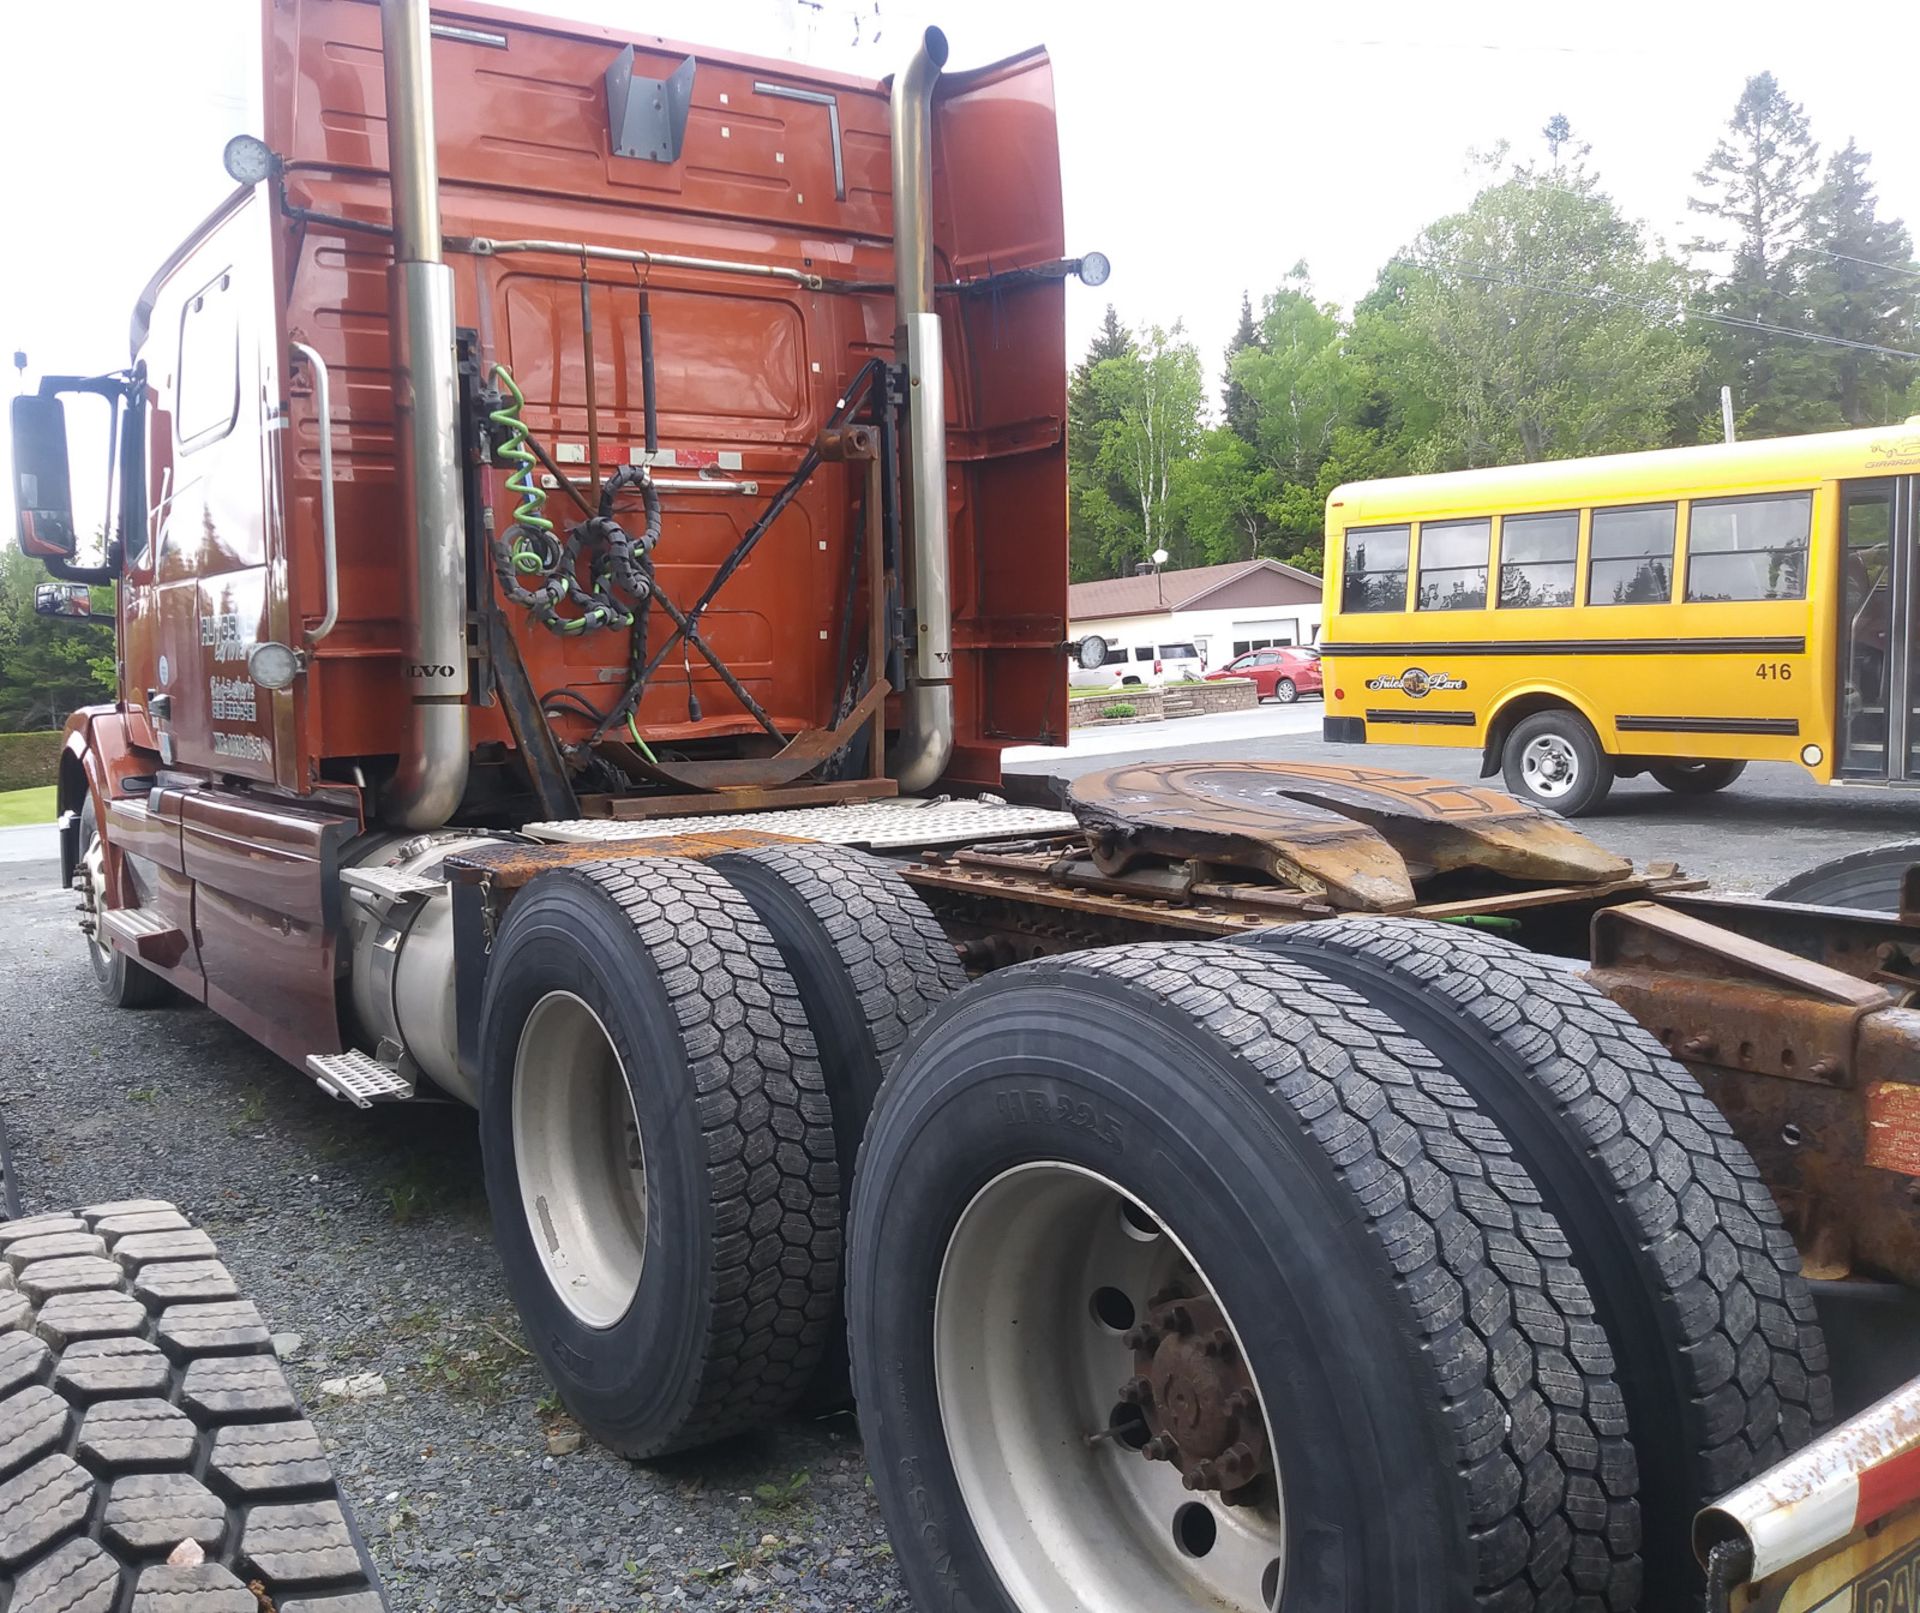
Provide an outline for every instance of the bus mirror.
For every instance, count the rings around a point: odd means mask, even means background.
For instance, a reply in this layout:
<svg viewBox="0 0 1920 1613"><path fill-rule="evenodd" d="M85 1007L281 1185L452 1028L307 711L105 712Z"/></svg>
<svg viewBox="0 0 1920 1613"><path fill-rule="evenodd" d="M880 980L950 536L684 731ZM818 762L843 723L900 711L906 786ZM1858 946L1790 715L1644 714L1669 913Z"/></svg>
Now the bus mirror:
<svg viewBox="0 0 1920 1613"><path fill-rule="evenodd" d="M92 607L91 589L86 583L41 583L35 586L34 611L36 615L70 621L93 622L111 620L111 618L95 612Z"/></svg>
<svg viewBox="0 0 1920 1613"><path fill-rule="evenodd" d="M78 547L73 517L64 406L58 397L26 393L13 399L11 416L14 487L20 548L24 554L37 559L72 559Z"/></svg>

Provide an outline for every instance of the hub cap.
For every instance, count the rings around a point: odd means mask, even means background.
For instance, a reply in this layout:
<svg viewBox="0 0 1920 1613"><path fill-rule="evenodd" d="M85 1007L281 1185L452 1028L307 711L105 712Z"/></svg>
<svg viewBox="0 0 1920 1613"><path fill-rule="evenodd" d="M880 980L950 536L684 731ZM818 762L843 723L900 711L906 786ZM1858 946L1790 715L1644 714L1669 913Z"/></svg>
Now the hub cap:
<svg viewBox="0 0 1920 1613"><path fill-rule="evenodd" d="M1035 1163L1012 1169L984 1187L959 1218L943 1263L935 1314L935 1368L944 1432L971 1520L1003 1586L1021 1612L1155 1613L1188 1606L1256 1613L1275 1607L1284 1579L1284 1511L1271 1455L1272 1433L1231 1320L1199 1267L1151 1211L1103 1177L1067 1163Z"/></svg>
<svg viewBox="0 0 1920 1613"><path fill-rule="evenodd" d="M625 1070L599 1017L584 1000L561 990L542 997L525 1021L515 1062L512 1112L515 1161L529 1233L552 1287L574 1316L591 1328L608 1328L624 1316L636 1296L645 1259L648 1218L645 1155Z"/></svg>
<svg viewBox="0 0 1920 1613"><path fill-rule="evenodd" d="M1551 799L1566 796L1578 781L1579 764L1577 755L1569 741L1559 735L1543 734L1528 742L1522 756L1522 771L1529 788L1540 796Z"/></svg>

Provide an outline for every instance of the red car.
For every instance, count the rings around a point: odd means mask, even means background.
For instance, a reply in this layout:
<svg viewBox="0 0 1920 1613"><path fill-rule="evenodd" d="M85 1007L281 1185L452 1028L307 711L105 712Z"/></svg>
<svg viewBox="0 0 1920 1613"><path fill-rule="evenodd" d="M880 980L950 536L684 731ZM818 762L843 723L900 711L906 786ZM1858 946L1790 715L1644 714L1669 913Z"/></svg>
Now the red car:
<svg viewBox="0 0 1920 1613"><path fill-rule="evenodd" d="M1251 651L1237 657L1223 667L1206 674L1207 681L1244 677L1255 682L1259 699L1277 698L1281 703L1292 703L1302 694L1322 692L1322 669L1317 651L1298 647L1270 647Z"/></svg>

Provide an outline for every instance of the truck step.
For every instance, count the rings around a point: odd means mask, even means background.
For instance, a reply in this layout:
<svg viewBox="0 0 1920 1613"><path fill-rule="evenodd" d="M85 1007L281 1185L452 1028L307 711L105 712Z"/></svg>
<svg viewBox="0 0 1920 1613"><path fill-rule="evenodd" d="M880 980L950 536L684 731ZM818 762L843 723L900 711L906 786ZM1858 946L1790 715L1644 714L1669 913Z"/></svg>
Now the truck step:
<svg viewBox="0 0 1920 1613"><path fill-rule="evenodd" d="M305 1066L309 1074L330 1094L362 1108L369 1108L373 1102L411 1099L414 1094L414 1082L398 1071L363 1051L352 1049L341 1053L308 1055Z"/></svg>
<svg viewBox="0 0 1920 1613"><path fill-rule="evenodd" d="M339 875L341 883L351 889L366 891L372 895L393 899L415 896L430 896L444 889L446 882L429 879L398 869L381 866L369 866L344 869Z"/></svg>
<svg viewBox="0 0 1920 1613"><path fill-rule="evenodd" d="M186 948L186 934L162 914L149 909L108 909L100 915L100 925L104 936L123 950L144 961L168 967L178 962Z"/></svg>

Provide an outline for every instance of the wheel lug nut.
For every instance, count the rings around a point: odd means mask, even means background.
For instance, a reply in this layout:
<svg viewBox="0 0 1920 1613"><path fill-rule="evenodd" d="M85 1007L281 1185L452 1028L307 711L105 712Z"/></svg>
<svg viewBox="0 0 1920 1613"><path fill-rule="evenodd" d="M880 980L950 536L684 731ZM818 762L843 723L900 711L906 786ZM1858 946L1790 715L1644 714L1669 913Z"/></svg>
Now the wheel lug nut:
<svg viewBox="0 0 1920 1613"><path fill-rule="evenodd" d="M1177 1445L1168 1435L1161 1434L1153 1437L1142 1448L1142 1454L1150 1460L1159 1461L1172 1460L1177 1451Z"/></svg>
<svg viewBox="0 0 1920 1613"><path fill-rule="evenodd" d="M1191 1491L1214 1488L1217 1484L1218 1474L1214 1463L1209 1460L1202 1460L1186 1473L1183 1481L1185 1488Z"/></svg>
<svg viewBox="0 0 1920 1613"><path fill-rule="evenodd" d="M1226 1408L1229 1412L1237 1414L1245 1413L1254 1409L1256 1403L1254 1395L1250 1390L1242 1388L1234 1391L1229 1395L1225 1403Z"/></svg>
<svg viewBox="0 0 1920 1613"><path fill-rule="evenodd" d="M1191 1332L1193 1326L1190 1312L1183 1305L1175 1305L1168 1313L1167 1320L1173 1331L1183 1336Z"/></svg>
<svg viewBox="0 0 1920 1613"><path fill-rule="evenodd" d="M1122 1385L1119 1391L1119 1397L1122 1402L1135 1405L1150 1405L1153 1401L1153 1394L1151 1382L1143 1377L1137 1377Z"/></svg>
<svg viewBox="0 0 1920 1613"><path fill-rule="evenodd" d="M1158 1343L1160 1335L1156 1329L1143 1325L1128 1330L1123 1336L1122 1342L1129 1348L1135 1351L1145 1351L1153 1349Z"/></svg>

